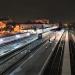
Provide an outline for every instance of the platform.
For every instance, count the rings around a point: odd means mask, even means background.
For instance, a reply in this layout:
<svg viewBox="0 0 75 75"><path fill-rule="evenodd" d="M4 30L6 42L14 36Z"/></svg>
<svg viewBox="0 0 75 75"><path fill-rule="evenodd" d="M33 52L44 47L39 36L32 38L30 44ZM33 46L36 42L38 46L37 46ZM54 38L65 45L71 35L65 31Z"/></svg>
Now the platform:
<svg viewBox="0 0 75 75"><path fill-rule="evenodd" d="M70 56L69 47L68 34L68 30L66 33L65 43L64 52L63 60L62 71L62 75L71 75L71 71L70 60Z"/></svg>

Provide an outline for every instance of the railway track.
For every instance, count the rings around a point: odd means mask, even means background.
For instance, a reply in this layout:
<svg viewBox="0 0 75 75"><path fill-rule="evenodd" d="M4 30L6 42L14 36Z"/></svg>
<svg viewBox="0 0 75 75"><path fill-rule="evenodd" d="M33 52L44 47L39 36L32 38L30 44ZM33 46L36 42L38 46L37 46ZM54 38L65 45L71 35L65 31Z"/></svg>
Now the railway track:
<svg viewBox="0 0 75 75"><path fill-rule="evenodd" d="M75 43L72 37L72 33L69 32L69 47L70 53L70 57L71 69L71 75L75 75Z"/></svg>
<svg viewBox="0 0 75 75"><path fill-rule="evenodd" d="M65 38L66 34L65 36L65 31L62 36L61 37L61 38L55 48L47 63L46 64L46 65L43 69L39 75L61 75L62 68L63 56L64 52Z"/></svg>
<svg viewBox="0 0 75 75"><path fill-rule="evenodd" d="M31 39L30 37L26 38L27 37L20 39L16 40L5 44L6 45L0 45L0 58L1 58L9 54L11 54L11 53L16 51L16 49L17 51L19 47L20 48L24 46L29 44L30 43L35 40L36 40L38 39L34 36L31 36ZM34 38L35 38L35 39L34 40ZM29 40L29 41L28 42L28 40Z"/></svg>
<svg viewBox="0 0 75 75"><path fill-rule="evenodd" d="M44 39L40 39L36 41L34 41L26 46L23 47L17 50L16 51L9 54L1 58L0 59L0 75L6 75L6 73L8 73L13 66L18 65L16 67L22 63L24 59L27 59L28 57L29 56L38 48L50 38L42 38ZM33 46L32 44L33 42Z"/></svg>
<svg viewBox="0 0 75 75"><path fill-rule="evenodd" d="M5 75L6 71L7 73L9 69L10 71L10 67L11 68L16 65L16 64L21 63L24 58L26 59L27 59L27 56L28 56L33 52L46 41L49 39L47 38L43 38L45 39L41 39L34 41L28 45L15 51L16 52L12 52L11 54L8 54L8 55L1 58L0 59L0 75ZM26 58L25 58L25 57L26 57Z"/></svg>

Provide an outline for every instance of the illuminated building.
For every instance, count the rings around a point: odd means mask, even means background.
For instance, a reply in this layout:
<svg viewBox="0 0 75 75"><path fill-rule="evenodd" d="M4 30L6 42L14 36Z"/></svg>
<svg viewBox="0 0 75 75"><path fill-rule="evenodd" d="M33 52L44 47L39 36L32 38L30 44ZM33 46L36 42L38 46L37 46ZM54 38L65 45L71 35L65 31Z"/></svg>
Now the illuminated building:
<svg viewBox="0 0 75 75"><path fill-rule="evenodd" d="M22 30L26 29L24 30L28 29L31 29L32 28L32 24L20 24L20 29Z"/></svg>
<svg viewBox="0 0 75 75"><path fill-rule="evenodd" d="M16 25L14 29L15 32L20 32L20 26L18 25Z"/></svg>
<svg viewBox="0 0 75 75"><path fill-rule="evenodd" d="M49 19L42 18L40 19L32 20L32 23L41 24L49 24Z"/></svg>
<svg viewBox="0 0 75 75"><path fill-rule="evenodd" d="M4 28L5 26L6 28L6 24L0 21L0 29Z"/></svg>

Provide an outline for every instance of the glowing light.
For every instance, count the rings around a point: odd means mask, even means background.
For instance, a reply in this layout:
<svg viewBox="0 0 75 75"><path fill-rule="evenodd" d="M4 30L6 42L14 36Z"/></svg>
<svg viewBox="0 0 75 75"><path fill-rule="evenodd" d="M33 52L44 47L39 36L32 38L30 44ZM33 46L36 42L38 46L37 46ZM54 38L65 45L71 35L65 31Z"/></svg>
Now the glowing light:
<svg viewBox="0 0 75 75"><path fill-rule="evenodd" d="M36 31L32 30L28 30L28 32L32 34L36 34Z"/></svg>
<svg viewBox="0 0 75 75"><path fill-rule="evenodd" d="M27 33L26 36L30 36L30 33Z"/></svg>
<svg viewBox="0 0 75 75"><path fill-rule="evenodd" d="M0 43L3 42L3 39L0 39Z"/></svg>
<svg viewBox="0 0 75 75"><path fill-rule="evenodd" d="M42 29L38 29L37 32L38 33L42 33Z"/></svg>
<svg viewBox="0 0 75 75"><path fill-rule="evenodd" d="M0 22L0 28L2 28L6 27L6 24L2 22Z"/></svg>
<svg viewBox="0 0 75 75"><path fill-rule="evenodd" d="M16 35L16 38L20 38L20 35Z"/></svg>
<svg viewBox="0 0 75 75"><path fill-rule="evenodd" d="M19 25L16 25L16 27L14 29L15 32L19 32L20 30L20 29Z"/></svg>

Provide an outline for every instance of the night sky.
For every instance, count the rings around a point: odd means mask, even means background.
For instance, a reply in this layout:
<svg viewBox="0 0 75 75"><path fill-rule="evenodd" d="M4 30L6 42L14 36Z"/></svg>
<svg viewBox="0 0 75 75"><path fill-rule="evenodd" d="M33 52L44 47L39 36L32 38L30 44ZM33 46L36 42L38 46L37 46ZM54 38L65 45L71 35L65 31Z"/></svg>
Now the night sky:
<svg viewBox="0 0 75 75"><path fill-rule="evenodd" d="M3 1L0 0L0 16L8 16L14 18L16 18L18 20L26 20L38 18L43 17L51 19L60 20L74 20L75 18L75 1L71 0L1 0Z"/></svg>

